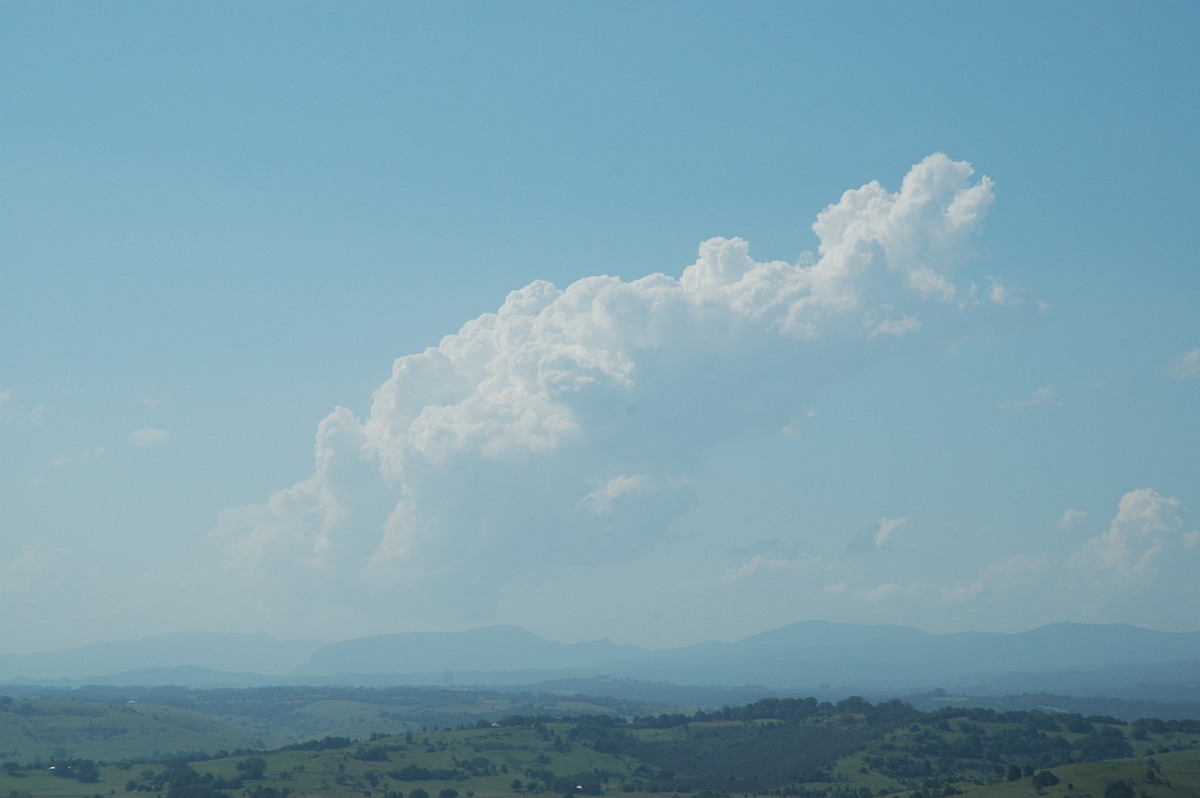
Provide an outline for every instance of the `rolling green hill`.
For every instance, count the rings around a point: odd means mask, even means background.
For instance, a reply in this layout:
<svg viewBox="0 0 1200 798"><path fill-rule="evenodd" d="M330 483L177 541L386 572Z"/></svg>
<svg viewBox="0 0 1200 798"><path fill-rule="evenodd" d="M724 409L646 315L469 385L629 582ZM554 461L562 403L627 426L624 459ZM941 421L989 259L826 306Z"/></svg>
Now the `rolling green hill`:
<svg viewBox="0 0 1200 798"><path fill-rule="evenodd" d="M23 762L72 757L107 760L154 757L180 751L197 752L236 748L262 748L282 742L201 713L177 707L148 704L124 703L117 705L56 700L19 700L0 698L0 760Z"/></svg>
<svg viewBox="0 0 1200 798"><path fill-rule="evenodd" d="M1047 771L1057 780L1054 784L1034 783L1040 774L970 792L971 798L1029 798L1040 795L1046 798L1187 798L1200 795L1200 752L1184 751L1148 757L1066 765Z"/></svg>
<svg viewBox="0 0 1200 798"><path fill-rule="evenodd" d="M925 714L898 700L874 704L852 697L835 705L810 699L769 699L717 711L634 716L592 713L596 707L581 699L574 702L585 715L509 714L439 731L372 734L365 738L331 735L265 751L260 741L239 745L251 732L189 709L149 705L112 706L56 701L6 701L0 721L12 721L0 741L0 796L15 798L85 798L152 792L156 798L294 798L312 795L346 798L483 798L520 795L698 795L707 798L756 795L839 798L930 798L962 794L991 798L1041 795L1068 798L1193 798L1200 795L1200 721L1150 721L1127 724L1108 717L1034 711L1004 712L982 709L947 709ZM307 714L355 729L374 708L368 703L328 698L304 705ZM217 754L165 757L162 752L187 750L190 742ZM489 708L506 712L521 702L490 698ZM157 741L158 755L143 753L149 739Z"/></svg>

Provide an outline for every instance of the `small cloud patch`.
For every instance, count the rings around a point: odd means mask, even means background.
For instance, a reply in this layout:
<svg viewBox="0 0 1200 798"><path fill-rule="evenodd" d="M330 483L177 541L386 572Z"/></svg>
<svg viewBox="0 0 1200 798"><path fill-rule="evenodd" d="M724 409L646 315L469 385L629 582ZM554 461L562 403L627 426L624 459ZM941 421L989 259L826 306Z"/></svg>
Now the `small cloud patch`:
<svg viewBox="0 0 1200 798"><path fill-rule="evenodd" d="M1172 368L1172 373L1180 379L1187 380L1200 378L1200 347L1192 349L1177 359Z"/></svg>
<svg viewBox="0 0 1200 798"><path fill-rule="evenodd" d="M1086 511L1075 509L1066 509L1055 525L1060 529L1068 530L1077 528L1081 526L1086 522L1088 515Z"/></svg>
<svg viewBox="0 0 1200 798"><path fill-rule="evenodd" d="M149 446L159 446L168 443L171 437L170 433L164 429L154 428L144 428L133 431L130 436L130 441L136 446L142 447Z"/></svg>

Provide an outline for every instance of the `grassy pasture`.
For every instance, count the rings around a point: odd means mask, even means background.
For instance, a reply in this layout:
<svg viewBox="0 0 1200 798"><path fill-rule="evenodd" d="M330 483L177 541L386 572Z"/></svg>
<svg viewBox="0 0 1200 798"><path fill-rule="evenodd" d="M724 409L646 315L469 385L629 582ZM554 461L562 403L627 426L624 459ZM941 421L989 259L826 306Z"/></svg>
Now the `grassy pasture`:
<svg viewBox="0 0 1200 798"><path fill-rule="evenodd" d="M283 751L261 755L268 763L263 779L245 782L244 791L265 786L297 796L325 796L329 798L385 798L392 790L407 795L419 787L435 798L443 789L454 788L462 798L505 798L529 795L512 789L513 778L529 783L522 770L531 767L565 774L596 769L633 775L639 763L618 757L577 750L556 756L547 752L540 737L528 730L501 730L497 732L478 731L438 732L418 741L417 751L389 752L390 762L377 763L357 761L346 750L317 752ZM1200 795L1200 751L1190 750L1159 755L1093 763L1078 763L1050 769L1060 783L1039 790L1030 778L964 790L976 798L1102 798L1112 782L1125 781L1139 798L1193 798ZM126 793L125 783L162 770L162 765L102 765L98 782L87 784L56 777L50 770L27 770L17 776L0 773L0 795L39 798L109 798L127 795L134 798L145 793ZM457 780L398 781L385 774L413 761L430 768L448 766L482 754L498 769L494 773ZM845 791L868 789L875 795L885 794L905 798L913 793L868 773L856 778L809 785ZM230 777L237 775L238 756L192 764L198 772ZM648 794L620 791L613 782L603 787L605 793L641 798ZM428 752L422 742L432 744L434 752ZM507 765L508 773L499 772L500 764Z"/></svg>
<svg viewBox="0 0 1200 798"><path fill-rule="evenodd" d="M212 751L237 748L259 748L274 744L275 740L205 715L176 707L135 704L108 705L95 703L29 700L12 702L8 711L0 712L0 758L24 763L58 757L111 760L152 757L159 753L182 751Z"/></svg>
<svg viewBox="0 0 1200 798"><path fill-rule="evenodd" d="M1194 798L1200 795L1200 750L1188 750L1159 755L1089 763L1077 763L1049 769L1059 780L1058 784L1038 789L1029 778L982 788L969 794L974 798L1103 798L1109 785L1121 780L1129 785L1134 796L1149 798Z"/></svg>
<svg viewBox="0 0 1200 798"><path fill-rule="evenodd" d="M147 703L106 704L65 701L6 702L0 716L0 798L139 798L149 791L156 798L216 798L212 785L232 798L401 798L420 788L434 798L451 789L461 798L529 797L531 783L543 797L568 793L671 797L705 791L704 797L761 795L845 798L940 796L958 791L982 798L1103 798L1111 783L1128 783L1134 798L1200 798L1200 734L1179 732L1196 725L1129 725L1106 720L1027 715L1005 721L997 714L923 715L914 711L874 726L864 714L813 715L794 722L771 719L686 722L660 727L591 721L584 723L527 718L528 726L464 725L456 730L417 730L420 716L398 714L388 702L376 704L333 696L286 706L281 711L320 726L330 739L267 751L258 731L182 706ZM209 795L170 793L163 782L180 768L163 758L169 751L222 751L215 757L189 756L191 770L210 785ZM529 709L527 703L491 699L455 705L446 717ZM64 765L63 756L98 762L89 779L61 778L49 765ZM1088 745L1102 744L1130 753L1126 758L1085 762ZM404 733L359 735L353 731L389 722L405 724ZM584 700L556 705L557 712L596 710L596 705ZM1059 781L1040 785L1032 776L1048 769Z"/></svg>

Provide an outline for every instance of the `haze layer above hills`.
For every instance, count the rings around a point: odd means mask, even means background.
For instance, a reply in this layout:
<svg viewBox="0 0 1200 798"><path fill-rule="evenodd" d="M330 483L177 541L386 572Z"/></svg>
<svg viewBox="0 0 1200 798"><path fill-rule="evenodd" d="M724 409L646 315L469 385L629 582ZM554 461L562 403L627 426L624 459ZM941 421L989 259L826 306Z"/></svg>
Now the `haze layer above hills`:
<svg viewBox="0 0 1200 798"><path fill-rule="evenodd" d="M496 626L455 633L398 633L329 643L315 640L278 641L266 635L177 634L35 654L0 655L0 678L12 682L58 684L174 684L200 686L260 686L266 684L432 684L517 685L567 678L631 679L687 685L755 685L784 689L843 688L867 692L921 690L942 687L968 693L1027 691L1087 692L1145 684L1190 684L1200 672L1200 632L1161 632L1123 625L1055 624L1016 634L974 632L939 635L904 626L867 626L810 621L792 624L731 643L709 642L687 647L653 651L601 641L568 644L552 642L516 627Z"/></svg>

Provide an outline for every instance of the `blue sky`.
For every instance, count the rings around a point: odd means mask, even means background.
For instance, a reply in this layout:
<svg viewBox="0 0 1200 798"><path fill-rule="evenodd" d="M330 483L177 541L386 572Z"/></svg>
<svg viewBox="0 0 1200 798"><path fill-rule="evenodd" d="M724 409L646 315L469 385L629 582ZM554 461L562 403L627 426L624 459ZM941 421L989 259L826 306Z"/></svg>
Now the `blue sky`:
<svg viewBox="0 0 1200 798"><path fill-rule="evenodd" d="M560 641L606 637L653 647L741 637L799 619L904 624L934 631L1025 629L1061 619L1195 630L1200 604L1200 283L1196 255L1200 8L1194 4L1018 3L6 3L0 6L0 635L17 652L184 630L215 630L326 638L512 623Z"/></svg>

